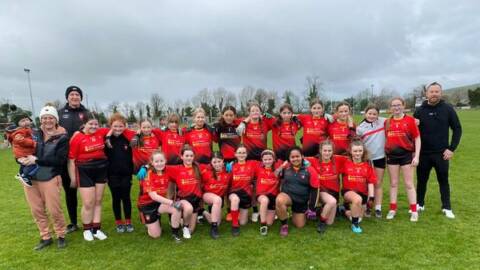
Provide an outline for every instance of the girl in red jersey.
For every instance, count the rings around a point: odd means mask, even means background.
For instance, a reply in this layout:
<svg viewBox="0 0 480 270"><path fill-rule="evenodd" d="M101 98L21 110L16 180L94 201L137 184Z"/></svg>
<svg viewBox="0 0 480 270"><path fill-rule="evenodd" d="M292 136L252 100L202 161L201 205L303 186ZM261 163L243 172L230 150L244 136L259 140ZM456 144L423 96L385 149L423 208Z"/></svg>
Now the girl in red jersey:
<svg viewBox="0 0 480 270"><path fill-rule="evenodd" d="M157 133L153 132L153 125L151 120L147 119L142 119L139 123L140 130L138 134L130 130L126 130L124 134L131 139L131 143L133 155L134 171L136 172L142 166L148 164L152 153L155 151L160 149L161 143L161 137Z"/></svg>
<svg viewBox="0 0 480 270"><path fill-rule="evenodd" d="M293 109L291 105L287 104L284 104L280 107L279 112L280 114L274 123L272 127L272 138L273 150L279 159L285 161L287 158L287 153L290 148L296 145L295 136L299 129L298 123L292 119L293 113Z"/></svg>
<svg viewBox="0 0 480 270"><path fill-rule="evenodd" d="M162 149L166 156L168 165L178 165L183 163L181 157L181 150L185 142L185 138L179 129L180 117L176 114L170 114L167 118L167 129L164 130L156 129L153 130L154 133L159 135L161 139L161 143Z"/></svg>
<svg viewBox="0 0 480 270"><path fill-rule="evenodd" d="M327 225L333 224L335 218L337 205L339 198L340 187L339 176L344 162L346 158L345 156L333 155L334 151L333 143L327 139L321 143L319 147L320 153L319 158L309 157L306 158L310 163L313 168L317 171L320 185L318 197L322 202L323 204L322 210L319 216L319 221L317 227L317 231L321 233L325 232Z"/></svg>
<svg viewBox="0 0 480 270"><path fill-rule="evenodd" d="M93 241L94 237L100 240L104 240L108 237L100 230L101 226L101 215L103 194L107 180L107 168L108 164L107 157L104 151L105 145L104 141L109 129L99 127L98 121L92 113L87 113L84 118L84 126L80 132L76 132L71 138L68 159L68 170L71 181L71 187L79 186L79 189L82 201L82 206L81 217L84 229L83 236L86 241Z"/></svg>
<svg viewBox="0 0 480 270"><path fill-rule="evenodd" d="M195 161L202 164L209 164L212 154L212 143L213 139L212 130L206 125L205 118L205 111L201 108L196 108L193 113L193 120L194 124L192 128L185 129L184 135L185 137L185 143L191 145L193 150L195 153Z"/></svg>
<svg viewBox="0 0 480 270"><path fill-rule="evenodd" d="M228 197L230 202L230 207L232 219L232 236L238 236L240 232L240 225L245 225L248 221L248 210L251 206L252 202L253 186L254 173L258 162L253 160L247 161L247 155L248 157L246 146L240 145L237 149L235 154L237 159L231 166L232 179Z"/></svg>
<svg viewBox="0 0 480 270"><path fill-rule="evenodd" d="M218 143L220 150L225 162L230 162L235 160L235 151L241 142L241 138L238 134L236 130L240 121L240 120L236 118L236 111L235 107L231 106L225 106L223 110L222 109L222 114L218 122L214 124L214 140Z"/></svg>
<svg viewBox="0 0 480 270"><path fill-rule="evenodd" d="M328 138L328 129L330 122L333 122L333 118L329 115L324 113L324 104L320 99L316 98L310 102L310 114L300 114L296 116L301 125L303 129L303 136L301 140L303 148L304 155L307 157L313 157L318 154L319 144Z"/></svg>
<svg viewBox="0 0 480 270"><path fill-rule="evenodd" d="M160 214L165 213L170 214L170 221L173 239L177 242L181 241L179 234L180 221L181 215L181 206L180 202L171 200L167 193L169 189L170 179L165 170L166 160L164 153L158 150L156 150L152 155L150 159L149 169L147 172L146 178L142 181L140 181L140 193L138 201L138 206L142 222L146 225L148 234L151 238L158 238L161 234Z"/></svg>
<svg viewBox="0 0 480 270"><path fill-rule="evenodd" d="M191 234L195 230L197 217L197 212L199 208L202 197L201 182L201 168L194 162L195 154L190 145L184 145L181 152L181 156L183 163L182 165L168 166L168 173L176 187L177 193L177 200L181 201L183 212L183 237L187 239L191 238Z"/></svg>
<svg viewBox="0 0 480 270"><path fill-rule="evenodd" d="M335 155L348 155L347 151L350 143L351 138L356 135L355 132L356 132L354 123L353 118L351 115L351 107L349 103L345 102L341 102L336 106L335 113L335 122L329 125L328 131L330 139L334 145Z"/></svg>
<svg viewBox="0 0 480 270"><path fill-rule="evenodd" d="M255 171L257 203L259 203L260 227L260 234L265 236L268 232L268 226L272 225L275 219L275 199L279 192L279 183L278 174L282 169L280 165L282 161L275 162L275 155L273 151L267 149L261 153L262 165L257 167Z"/></svg>
<svg viewBox="0 0 480 270"><path fill-rule="evenodd" d="M223 199L228 189L231 179L231 175L225 171L224 160L222 154L219 152L214 152L211 161L210 166L202 171L203 201L209 205L210 205L210 212L204 211L203 214L207 221L211 224L210 235L213 239L217 239L219 237L218 230L218 226L221 221L221 212L223 204Z"/></svg>
<svg viewBox="0 0 480 270"><path fill-rule="evenodd" d="M385 123L385 132L386 136L385 151L387 159L388 170L390 175L390 210L387 215L386 219L394 219L397 209L397 200L398 186L400 171L402 171L403 176L411 213L410 221L414 222L418 221L418 217L416 196L416 192L413 181L413 169L418 165L421 143L419 131L414 118L404 113L405 105L405 101L401 98L397 97L390 100L390 108L392 115Z"/></svg>
<svg viewBox="0 0 480 270"><path fill-rule="evenodd" d="M351 220L352 223L351 228L354 233L362 233L362 230L359 225L360 219L363 215L363 207L369 198L373 198L374 190L374 185L376 182L376 176L373 168L368 159L368 153L361 140L353 140L350 144L349 150L350 158L345 160L342 170L342 194L345 202L350 204Z"/></svg>

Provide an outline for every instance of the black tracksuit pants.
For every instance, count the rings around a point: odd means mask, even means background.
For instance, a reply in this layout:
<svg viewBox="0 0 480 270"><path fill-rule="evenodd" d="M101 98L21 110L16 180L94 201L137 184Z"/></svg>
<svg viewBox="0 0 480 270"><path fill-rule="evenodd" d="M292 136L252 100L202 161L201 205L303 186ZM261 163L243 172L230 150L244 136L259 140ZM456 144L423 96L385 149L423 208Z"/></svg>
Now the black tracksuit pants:
<svg viewBox="0 0 480 270"><path fill-rule="evenodd" d="M77 224L77 211L78 203L77 192L77 188L71 188L70 185L70 177L69 177L67 168L65 167L63 172L62 173L61 178L62 176L62 183L65 193L65 195L66 205L71 225L72 224Z"/></svg>
<svg viewBox="0 0 480 270"><path fill-rule="evenodd" d="M443 159L443 153L427 153L429 154L420 153L419 164L417 168L417 200L419 205L424 206L425 202L425 196L430 173L432 168L434 168L437 175L437 180L439 184L440 193L441 195L442 209L451 209L450 198L450 190L448 177L449 171L449 161Z"/></svg>

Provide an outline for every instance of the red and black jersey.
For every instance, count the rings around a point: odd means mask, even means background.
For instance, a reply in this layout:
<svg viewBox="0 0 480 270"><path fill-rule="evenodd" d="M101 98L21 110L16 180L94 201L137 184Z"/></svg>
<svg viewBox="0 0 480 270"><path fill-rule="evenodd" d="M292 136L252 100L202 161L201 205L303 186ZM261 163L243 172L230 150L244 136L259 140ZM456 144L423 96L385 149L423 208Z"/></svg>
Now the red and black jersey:
<svg viewBox="0 0 480 270"><path fill-rule="evenodd" d="M149 163L152 153L160 148L161 144L161 138L152 132L150 135L146 136L147 135L142 135L141 140L142 140L142 144L132 148L132 152L134 167L134 171L138 171L140 167ZM132 130L125 130L123 134L130 140L138 134Z"/></svg>
<svg viewBox="0 0 480 270"><path fill-rule="evenodd" d="M82 163L94 160L107 159L107 157L104 151L105 145L105 137L109 130L108 128L98 128L95 133L91 134L85 134L81 132L78 132L74 134L70 141L69 153L68 155L69 159L75 159L75 162Z"/></svg>
<svg viewBox="0 0 480 270"><path fill-rule="evenodd" d="M254 123L250 122L246 124L246 127L243 135L242 136L243 143L247 150L248 154L247 159L250 160L260 160L261 152L267 148L267 137L268 133L272 128L273 122L276 120L273 118L269 118L263 117L261 121Z"/></svg>
<svg viewBox="0 0 480 270"><path fill-rule="evenodd" d="M347 153L351 139L356 133L355 128L349 128L347 122L343 123L338 121L333 122L335 123L330 124L328 129L328 133L334 145L334 150L336 155L347 155Z"/></svg>
<svg viewBox="0 0 480 270"><path fill-rule="evenodd" d="M258 161L251 160L243 163L235 162L232 167L232 180L230 190L230 192L240 191L240 190L244 191L251 196L253 192L253 183L255 175L255 171L259 163Z"/></svg>
<svg viewBox="0 0 480 270"><path fill-rule="evenodd" d="M217 195L223 197L226 193L230 184L231 180L231 174L224 171L220 172L216 172L209 166L202 171L202 180L203 192L205 193L209 192Z"/></svg>
<svg viewBox="0 0 480 270"><path fill-rule="evenodd" d="M396 156L403 156L407 152L415 152L415 139L420 135L419 130L417 126L413 117L406 115L400 119L395 119L392 117L386 120L385 125L385 137L386 135L385 151L387 155Z"/></svg>
<svg viewBox="0 0 480 270"><path fill-rule="evenodd" d="M185 137L177 131L172 131L168 129L168 130L163 131L159 129L153 129L152 132L161 138L161 144L162 150L166 157L168 165L177 165L182 163L181 156L181 150L185 142Z"/></svg>
<svg viewBox="0 0 480 270"><path fill-rule="evenodd" d="M289 122L283 122L277 125L277 121L272 127L272 139L273 149L277 157L282 160L287 160L287 153L290 148L296 145L295 136L299 129L298 123L291 121Z"/></svg>
<svg viewBox="0 0 480 270"><path fill-rule="evenodd" d="M152 203L155 201L149 196L149 192L156 192L158 195L166 198L170 182L170 178L167 173L159 173L155 172L151 168L147 173L146 178L142 181L140 181L140 193L138 201L138 205L141 206L147 205Z"/></svg>
<svg viewBox="0 0 480 270"><path fill-rule="evenodd" d="M305 158L310 162L311 165L317 172L321 190L330 190L336 192L340 192L340 179L339 177L342 171L344 162L348 157L338 155L334 155L330 162L323 162L323 161L313 157L309 157Z"/></svg>
<svg viewBox="0 0 480 270"><path fill-rule="evenodd" d="M220 151L226 161L231 161L235 159L235 152L241 142L241 137L237 133L236 129L238 125L241 121L237 119L231 124L224 124L216 123L214 126L214 141L218 142Z"/></svg>
<svg viewBox="0 0 480 270"><path fill-rule="evenodd" d="M315 117L309 114L299 114L297 118L303 128L303 136L302 140L303 150L305 156L316 156L319 152L319 144L328 138L328 130L330 123L323 117Z"/></svg>
<svg viewBox="0 0 480 270"><path fill-rule="evenodd" d="M368 184L375 184L377 180L376 175L374 169L369 162L354 163L351 159L346 159L343 166L342 173L343 177L342 182L343 186L343 190L350 190L358 192L368 196Z"/></svg>
<svg viewBox="0 0 480 270"><path fill-rule="evenodd" d="M281 165L281 160L272 168L267 168L262 165L258 165L255 171L256 187L256 195L271 195L275 196L278 195L280 186L280 179L276 176L274 172L276 168Z"/></svg>
<svg viewBox="0 0 480 270"><path fill-rule="evenodd" d="M195 154L195 161L204 164L209 164L212 156L212 148L213 136L211 132L206 128L196 129L195 127L191 129L184 129L185 143L191 145L193 150Z"/></svg>
<svg viewBox="0 0 480 270"><path fill-rule="evenodd" d="M202 182L201 175L197 176L194 167L187 167L183 165L177 165L167 166L167 172L170 177L177 187L177 193L179 198L185 198L191 196L202 197L201 182ZM202 168L199 168L200 172L201 173Z"/></svg>

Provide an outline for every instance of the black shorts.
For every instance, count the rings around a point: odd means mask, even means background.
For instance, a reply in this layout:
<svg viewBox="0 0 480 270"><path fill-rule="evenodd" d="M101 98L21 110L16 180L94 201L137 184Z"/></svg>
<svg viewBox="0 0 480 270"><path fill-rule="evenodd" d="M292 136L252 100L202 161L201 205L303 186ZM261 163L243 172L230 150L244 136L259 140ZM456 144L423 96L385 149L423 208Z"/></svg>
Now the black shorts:
<svg viewBox="0 0 480 270"><path fill-rule="evenodd" d="M398 165L402 166L411 164L413 157L413 153L411 152L406 152L405 154L401 155L387 155L387 164L390 165Z"/></svg>
<svg viewBox="0 0 480 270"><path fill-rule="evenodd" d="M252 205L252 197L246 192L242 190L238 190L240 191L236 191L229 193L229 197L231 193L232 194L236 194L239 198L240 199L239 208L244 209L249 209Z"/></svg>
<svg viewBox="0 0 480 270"><path fill-rule="evenodd" d="M361 196L362 200L362 205L366 204L368 200L368 196L362 193L352 190L342 190L341 193L342 193L342 197L344 197L346 193L350 191L354 192L360 196Z"/></svg>
<svg viewBox="0 0 480 270"><path fill-rule="evenodd" d="M372 163L374 168L378 168L385 169L386 167L386 161L385 156L384 158L376 159L377 160L372 160Z"/></svg>
<svg viewBox="0 0 480 270"><path fill-rule="evenodd" d="M192 195L182 198L177 198L180 200L185 200L189 202L192 206L194 214L195 213L200 209L200 204L202 200L203 199L194 195Z"/></svg>
<svg viewBox="0 0 480 270"><path fill-rule="evenodd" d="M128 187L132 185L132 177L131 175L127 175L119 176L110 175L106 178L108 178L108 184L111 188L115 188Z"/></svg>
<svg viewBox="0 0 480 270"><path fill-rule="evenodd" d="M269 201L268 204L268 210L276 210L276 196L272 194L265 194L262 196L267 196ZM263 195L257 195L256 197L256 201L258 202L258 198Z"/></svg>
<svg viewBox="0 0 480 270"><path fill-rule="evenodd" d="M300 213L304 214L308 208L308 201L302 202L297 202L292 200L292 204L291 208L293 213Z"/></svg>
<svg viewBox="0 0 480 270"><path fill-rule="evenodd" d="M150 224L154 223L158 220L160 223L160 215L158 212L159 206L160 208L160 203L156 202L147 205L141 206L138 207L140 216L140 221L141 219L142 224Z"/></svg>
<svg viewBox="0 0 480 270"><path fill-rule="evenodd" d="M337 200L338 203L339 200L339 192L333 191L334 190L324 188L323 190L321 187L320 192L324 192L327 193L332 196Z"/></svg>
<svg viewBox="0 0 480 270"><path fill-rule="evenodd" d="M97 184L105 184L107 181L107 173L108 160L95 160L90 162L76 164L77 172L77 182L79 187L93 187Z"/></svg>

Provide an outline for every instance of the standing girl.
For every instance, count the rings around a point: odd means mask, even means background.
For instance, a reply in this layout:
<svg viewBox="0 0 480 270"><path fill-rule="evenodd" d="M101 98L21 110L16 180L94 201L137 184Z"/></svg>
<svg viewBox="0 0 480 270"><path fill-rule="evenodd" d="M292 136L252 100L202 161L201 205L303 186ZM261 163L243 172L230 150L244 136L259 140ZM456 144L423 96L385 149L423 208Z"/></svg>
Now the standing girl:
<svg viewBox="0 0 480 270"><path fill-rule="evenodd" d="M240 122L236 117L236 109L232 106L225 106L223 110L222 109L222 114L218 122L214 124L214 139L218 142L220 150L225 162L230 162L235 160L235 151L241 142L241 138L236 131L237 126Z"/></svg>
<svg viewBox="0 0 480 270"><path fill-rule="evenodd" d="M176 114L170 114L167 118L167 129L165 130L154 129L155 134L158 134L161 139L162 150L166 156L168 166L169 165L177 165L182 164L181 154L181 150L185 142L185 138L180 131L179 127L180 121L180 117Z"/></svg>
<svg viewBox="0 0 480 270"><path fill-rule="evenodd" d="M205 120L205 111L201 108L196 108L193 113L193 120L194 124L192 128L185 129L184 135L185 137L185 143L190 145L195 153L195 161L201 164L209 164L212 156L212 144L213 138L212 131L207 126Z"/></svg>
<svg viewBox="0 0 480 270"><path fill-rule="evenodd" d="M310 114L300 114L296 116L300 123L303 128L303 133L302 142L303 152L306 157L312 157L318 155L319 144L328 138L328 128L330 123L329 118L331 116L324 113L324 104L320 99L316 98L310 102Z"/></svg>
<svg viewBox="0 0 480 270"><path fill-rule="evenodd" d="M390 210L387 215L386 219L394 219L397 209L397 200L398 186L400 171L402 171L403 176L411 213L410 221L414 222L418 221L418 217L416 196L416 192L413 181L413 170L418 164L421 145L420 133L413 117L409 116L404 113L405 105L405 101L401 98L397 97L390 100L390 108L392 115L385 123L386 142L385 146L388 168L391 180L390 183Z"/></svg>
<svg viewBox="0 0 480 270"><path fill-rule="evenodd" d="M351 108L349 103L345 102L341 102L336 106L335 113L335 122L329 125L328 131L330 139L334 145L335 154L340 155L347 155L348 149L350 142L351 138L355 135L355 128L353 118L351 115Z"/></svg>
<svg viewBox="0 0 480 270"><path fill-rule="evenodd" d="M385 154L385 128L384 126L386 118L382 117L379 117L379 109L374 105L368 105L363 112L365 112L364 119L357 127L356 132L363 142L366 148L370 154L370 158L375 169L377 180L374 193L375 215L378 219L382 217L382 206L383 190L382 185L384 173L386 165ZM367 208L367 216L369 215L370 208Z"/></svg>
<svg viewBox="0 0 480 270"><path fill-rule="evenodd" d="M359 224L360 219L363 215L363 205L366 204L369 197L373 197L374 191L374 185L376 182L376 176L373 168L370 164L368 158L368 153L361 140L354 140L350 143L349 150L350 159L345 160L342 171L342 194L345 202L350 204L351 214L351 221L352 223L351 228L354 233L362 233L362 230Z"/></svg>
<svg viewBox="0 0 480 270"><path fill-rule="evenodd" d="M280 114L274 123L272 127L272 138L273 150L278 158L283 161L287 160L287 153L290 148L296 145L295 137L299 127L298 123L292 119L293 114L293 110L292 106L288 104L283 104L279 110Z"/></svg>
<svg viewBox="0 0 480 270"><path fill-rule="evenodd" d="M137 172L141 166L148 164L151 156L153 152L160 149L161 143L161 138L156 132L152 132L153 128L152 120L145 118L140 121L139 124L140 129L138 134L136 134L132 131L128 131L126 134L130 137L131 141L131 145L133 150L133 155L134 171Z"/></svg>

